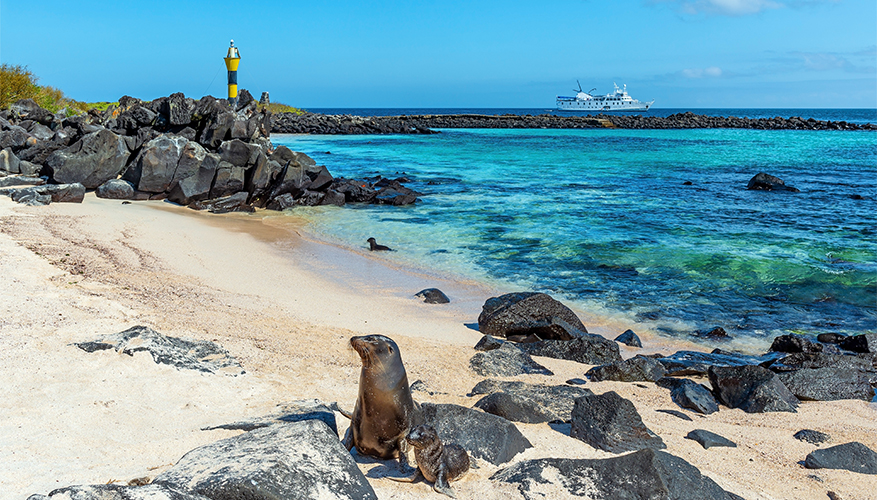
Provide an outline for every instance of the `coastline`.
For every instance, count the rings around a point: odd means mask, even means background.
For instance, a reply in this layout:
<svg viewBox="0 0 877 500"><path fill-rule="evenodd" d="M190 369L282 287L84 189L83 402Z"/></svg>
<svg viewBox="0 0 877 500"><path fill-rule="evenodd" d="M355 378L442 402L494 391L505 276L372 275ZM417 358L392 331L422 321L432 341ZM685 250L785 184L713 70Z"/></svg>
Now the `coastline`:
<svg viewBox="0 0 877 500"><path fill-rule="evenodd" d="M415 392L415 400L470 405L475 401L465 395L481 379L467 368L473 345L482 335L464 325L475 322L481 303L494 291L475 283L449 281L436 285L435 277L387 265L382 259L313 241L292 223L281 228L256 222L254 216L204 214L158 202L121 206L119 201L98 199L89 193L83 204L53 204L47 207L24 207L0 197L0 270L8 283L3 292L2 377L9 382L0 432L3 498L22 498L63 486L154 477L193 447L237 434L233 431L201 431L202 427L268 414L276 404L308 397L351 406L356 396L360 361L346 342L352 334L382 333L392 336L400 346L411 381L422 380L431 393ZM829 490L845 498L868 498L872 477L835 470L807 470L797 464L815 446L791 438L798 429L809 428L832 434L832 445L855 440L877 449L876 405L854 400L802 404L797 414L750 414L728 409L697 419L695 425L737 441L739 448L705 450L683 437L692 424L657 410L677 408L666 391L653 385L595 381L586 386L599 394L611 390L633 401L647 426L665 439L669 451L693 464L723 487L746 498L822 499ZM107 352L88 354L68 344L146 324L165 334L217 341L239 359L248 373L239 377L212 376L155 365L147 356L122 356ZM605 458L609 456L543 424L516 424L535 446L514 461L543 457ZM472 472L454 486L460 498L518 498L519 493L487 482L496 468L489 466ZM588 367L572 362L538 357L555 376L518 376L515 380L555 384L583 375ZM406 485L378 477L371 482L380 498L435 498L427 483ZM448 309L421 303L413 295L422 284L437 286L460 301ZM358 461L364 472L380 465L373 460ZM341 433L347 421L336 414Z"/></svg>

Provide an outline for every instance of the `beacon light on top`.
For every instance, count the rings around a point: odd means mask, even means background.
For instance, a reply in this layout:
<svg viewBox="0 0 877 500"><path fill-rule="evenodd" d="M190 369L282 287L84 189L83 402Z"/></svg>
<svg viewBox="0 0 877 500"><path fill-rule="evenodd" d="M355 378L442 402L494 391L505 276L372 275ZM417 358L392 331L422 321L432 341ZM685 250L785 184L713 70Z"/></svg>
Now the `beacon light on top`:
<svg viewBox="0 0 877 500"><path fill-rule="evenodd" d="M228 73L228 101L232 106L236 106L238 98L237 81L237 71L240 59L239 49L234 46L234 40L231 40L227 55L224 59Z"/></svg>

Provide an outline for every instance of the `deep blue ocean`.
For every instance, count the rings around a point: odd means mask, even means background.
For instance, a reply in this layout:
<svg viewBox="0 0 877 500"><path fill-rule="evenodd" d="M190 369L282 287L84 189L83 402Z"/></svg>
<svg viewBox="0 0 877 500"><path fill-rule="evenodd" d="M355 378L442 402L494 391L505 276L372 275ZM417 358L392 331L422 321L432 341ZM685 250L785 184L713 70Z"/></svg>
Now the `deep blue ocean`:
<svg viewBox="0 0 877 500"><path fill-rule="evenodd" d="M408 186L423 193L420 202L408 207L364 206L297 208L290 213L307 218L310 232L335 243L361 249L370 235L398 250L385 258L440 273L480 280L506 289L543 291L599 315L622 319L636 331L647 330L678 339L719 325L737 338L747 338L759 346L780 333L877 332L877 133L825 131L695 130L507 130L447 129L436 135L345 136L275 135L271 141L308 154L338 177L409 177ZM747 191L748 180L761 170L780 177L801 193ZM774 116L839 116L835 120L856 121L862 116L855 110L818 110L822 115L754 110Z"/></svg>

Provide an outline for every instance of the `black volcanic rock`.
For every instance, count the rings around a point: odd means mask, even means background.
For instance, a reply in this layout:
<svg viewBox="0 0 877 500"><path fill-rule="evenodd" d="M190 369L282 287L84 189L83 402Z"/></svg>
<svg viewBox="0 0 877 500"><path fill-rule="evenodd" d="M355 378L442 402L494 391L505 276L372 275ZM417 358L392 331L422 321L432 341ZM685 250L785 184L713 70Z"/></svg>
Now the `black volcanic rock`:
<svg viewBox="0 0 877 500"><path fill-rule="evenodd" d="M578 439L595 448L614 453L620 453L648 448L657 449L667 448L662 439L646 427L632 402L623 398L614 392L608 392L603 394L576 398L572 414L571 437Z"/></svg>
<svg viewBox="0 0 877 500"><path fill-rule="evenodd" d="M516 345L506 342L498 348L477 353L470 359L470 368L481 376L514 376L524 374L554 375L551 371L536 362Z"/></svg>
<svg viewBox="0 0 877 500"><path fill-rule="evenodd" d="M527 292L518 292L490 298L484 304L478 319L480 333L502 337L537 335L540 339L557 340L570 340L588 333L586 329L574 312L558 301L543 293Z"/></svg>
<svg viewBox="0 0 877 500"><path fill-rule="evenodd" d="M831 439L829 435L815 430L804 429L795 433L793 437L798 440L806 442L817 445L828 441Z"/></svg>
<svg viewBox="0 0 877 500"><path fill-rule="evenodd" d="M796 412L799 401L773 372L759 366L749 366L732 367L710 367L708 371L709 379L717 400L731 408L739 408L748 413L757 413L777 411Z"/></svg>
<svg viewBox="0 0 877 500"><path fill-rule="evenodd" d="M414 295L418 297L423 298L425 303L430 304L445 304L450 302L450 299L440 290L436 288L431 288L427 289L424 289Z"/></svg>
<svg viewBox="0 0 877 500"><path fill-rule="evenodd" d="M593 394L589 389L565 385L553 386L520 382L505 382L492 379L488 379L478 383L471 391L471 395L487 394L475 404L475 407L512 421L528 423L553 422L570 422L575 398Z"/></svg>
<svg viewBox="0 0 877 500"><path fill-rule="evenodd" d="M799 192L800 190L790 186L786 186L784 181L781 179L763 172L760 172L751 178L747 186L748 190L784 191L793 192Z"/></svg>
<svg viewBox="0 0 877 500"><path fill-rule="evenodd" d="M615 339L616 342L622 343L631 347L636 347L641 348L642 346L641 340L639 338L632 330L628 329L617 337Z"/></svg>
<svg viewBox="0 0 877 500"><path fill-rule="evenodd" d="M701 429L696 429L689 432L685 437L686 439L690 439L695 441L702 445L704 449L708 449L711 447L737 447L737 444L717 434Z"/></svg>
<svg viewBox="0 0 877 500"><path fill-rule="evenodd" d="M720 410L714 396L706 387L689 379L685 379L665 377L657 381L658 386L670 389L672 400L678 405L683 408L689 409L704 414L710 414Z"/></svg>
<svg viewBox="0 0 877 500"><path fill-rule="evenodd" d="M783 383L797 398L802 400L825 401L848 399L857 399L870 401L876 396L872 384L877 386L877 372L864 372L854 369L823 367L821 368L804 368L794 371L778 373L778 376Z"/></svg>
<svg viewBox="0 0 877 500"><path fill-rule="evenodd" d="M877 475L877 453L860 442L851 442L832 447L815 450L808 454L804 462L804 466L809 469L841 469L863 474Z"/></svg>
<svg viewBox="0 0 877 500"><path fill-rule="evenodd" d="M581 459L547 458L523 461L495 473L490 480L515 484L523 497L528 500L539 500L551 498L586 498L596 500L652 499L657 500L732 500L741 499L737 495L727 492L693 466L684 460L664 452L645 449L630 454L603 459Z"/></svg>
<svg viewBox="0 0 877 500"><path fill-rule="evenodd" d="M624 382L647 381L654 382L665 376L667 372L661 363L655 359L642 356L635 356L635 357L612 364L598 366L591 369L585 374L593 380L600 381L611 380Z"/></svg>
<svg viewBox="0 0 877 500"><path fill-rule="evenodd" d="M531 443L524 437L513 423L504 418L477 410L453 404L444 404L422 403L422 423L433 426L444 442L456 443L464 448L473 457L485 460L494 465L499 465L510 461L518 454L532 447Z"/></svg>
<svg viewBox="0 0 877 500"><path fill-rule="evenodd" d="M579 363L593 365L612 364L622 360L618 347L616 343L598 335L588 334L571 340L545 340L529 343L519 344L518 347L532 356L540 356L575 361Z"/></svg>

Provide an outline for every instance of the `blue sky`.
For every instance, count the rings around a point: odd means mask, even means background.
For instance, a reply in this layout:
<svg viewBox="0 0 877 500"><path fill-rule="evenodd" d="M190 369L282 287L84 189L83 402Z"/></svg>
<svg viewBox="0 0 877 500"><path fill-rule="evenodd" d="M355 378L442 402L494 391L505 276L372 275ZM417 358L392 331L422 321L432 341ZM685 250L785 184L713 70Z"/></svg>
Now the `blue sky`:
<svg viewBox="0 0 877 500"><path fill-rule="evenodd" d="M58 87L74 99L88 101L115 100L126 94L148 100L179 91L197 99L206 94L224 98L226 77L222 59L232 37L242 53L238 81L258 98L261 91L270 91L272 100L306 108L337 107L553 107L556 94L569 95L579 79L583 87L609 93L614 82L627 84L632 96L665 108L764 107L877 107L877 3L873 0L691 0L463 1L373 2L369 1L187 2L137 2L3 0L0 4L0 59L3 63L27 65L43 84Z"/></svg>

